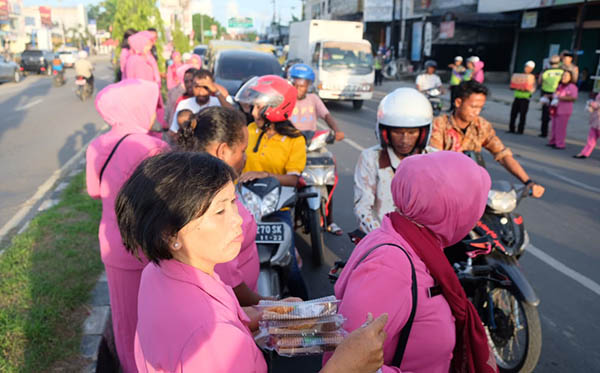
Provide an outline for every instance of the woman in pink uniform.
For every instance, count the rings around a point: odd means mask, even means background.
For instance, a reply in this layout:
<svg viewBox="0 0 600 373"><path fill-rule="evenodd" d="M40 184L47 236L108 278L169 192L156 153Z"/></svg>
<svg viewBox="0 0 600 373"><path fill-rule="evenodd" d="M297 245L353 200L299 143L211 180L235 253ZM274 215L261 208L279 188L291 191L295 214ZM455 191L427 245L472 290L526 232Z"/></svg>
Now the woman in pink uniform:
<svg viewBox="0 0 600 373"><path fill-rule="evenodd" d="M123 245L117 224L114 207L117 194L120 188L143 159L169 149L166 143L148 134L151 126L154 121L156 104L158 100L158 90L156 84L148 81L127 79L118 83L110 85L98 93L95 104L97 110L105 121L112 126L111 130L95 139L87 149L86 181L88 194L93 198L102 200L102 218L99 228L99 237L101 256L105 267L108 282L114 333L117 351L124 372L136 372L133 350L134 337L137 320L137 296L142 270L147 262L142 255L141 260L128 253Z"/></svg>
<svg viewBox="0 0 600 373"><path fill-rule="evenodd" d="M178 68L182 65L182 60L181 53L175 50L172 54L172 64L168 66L167 73L167 89L170 90L175 87L182 82L182 81L177 73Z"/></svg>
<svg viewBox="0 0 600 373"><path fill-rule="evenodd" d="M149 31L141 31L129 37L128 40L130 47L130 53L125 68L125 74L128 79L139 79L151 81L156 83L159 91L162 83L158 66L156 60L152 55L151 51L155 37L153 33ZM164 129L167 125L164 121L164 104L160 93L157 105L157 119Z"/></svg>
<svg viewBox="0 0 600 373"><path fill-rule="evenodd" d="M497 371L494 357L488 345L485 332L475 309L467 298L454 272L443 252L443 248L452 245L465 237L483 213L491 181L486 171L463 154L443 151L424 155L414 155L403 160L397 170L391 186L396 211L385 216L380 227L366 236L354 250L335 287L336 298L341 299L339 312L348 318L344 328L351 331L360 326L368 311L374 314L389 313L389 320L386 329L388 336L384 345L384 363L383 372L444 373L451 371L489 373ZM412 309L412 284L411 267L409 255L416 271L417 298L416 312L402 358L395 358L401 331L409 319ZM442 294L435 295L435 289L438 284ZM451 369L451 367L468 367L468 369ZM390 244L401 246L406 253L399 248Z"/></svg>
<svg viewBox="0 0 600 373"><path fill-rule="evenodd" d="M142 162L122 188L116 202L118 221L123 241L132 254L139 255L143 252L150 262L143 271L138 300L138 321L135 340L136 363L139 372L208 372L263 373L267 371L266 363L251 334L259 315L253 307L241 308L231 288L223 283L214 268L218 264L228 262L237 256L243 241L242 219L238 213L233 180L238 176L226 163L205 153L187 152L172 152L153 157ZM383 357L382 346L386 334L382 331L388 315L381 317L353 333L339 346L322 372L333 373L375 372L381 365Z"/></svg>
<svg viewBox="0 0 600 373"><path fill-rule="evenodd" d="M577 100L578 92L578 88L572 81L572 73L569 71L564 71L562 77L561 82L554 94L554 100L558 100L552 119L551 137L547 145L556 149L564 149L567 131L567 127L569 119L573 111L573 102Z"/></svg>
<svg viewBox="0 0 600 373"><path fill-rule="evenodd" d="M126 79L126 75L125 70L128 57L130 53L130 46L128 42L128 38L138 32L134 29L130 28L125 31L121 45L121 51L119 56L119 60L121 75L121 80Z"/></svg>
<svg viewBox="0 0 600 373"><path fill-rule="evenodd" d="M206 152L222 160L235 170L237 175L241 174L246 160L245 151L248 144L248 132L244 116L240 111L223 107L209 107L199 113L179 130L178 137L179 146L183 151ZM224 283L232 287L241 306L249 306L257 304L263 297L257 293L257 283L260 265L257 248L255 241L257 226L254 218L238 199L237 203L238 211L243 220L242 229L244 234L244 238L239 255L229 262L215 265L215 271Z"/></svg>

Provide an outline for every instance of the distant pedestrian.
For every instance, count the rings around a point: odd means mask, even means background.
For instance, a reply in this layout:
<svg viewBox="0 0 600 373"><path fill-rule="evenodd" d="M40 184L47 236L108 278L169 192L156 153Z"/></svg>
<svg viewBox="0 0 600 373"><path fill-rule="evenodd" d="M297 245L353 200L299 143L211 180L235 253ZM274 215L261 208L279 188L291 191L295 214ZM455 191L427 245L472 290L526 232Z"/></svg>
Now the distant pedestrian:
<svg viewBox="0 0 600 373"><path fill-rule="evenodd" d="M450 101L451 107L450 105L449 113L453 111L455 107L454 101L456 97L456 93L458 86L463 80L466 70L466 69L462 64L463 60L463 56L456 56L454 59L454 63L449 65L452 70L450 80L450 95L451 93Z"/></svg>
<svg viewBox="0 0 600 373"><path fill-rule="evenodd" d="M538 83L541 87L541 93L542 97L540 101L542 104L542 111L540 137L547 137L548 129L548 124L550 121L550 102L555 91L560 83L563 73L563 69L559 68L560 58L557 54L550 57L550 66L539 75Z"/></svg>
<svg viewBox="0 0 600 373"><path fill-rule="evenodd" d="M553 101L551 105L554 106L554 112L552 116L552 130L550 140L547 146L548 146L558 149L564 149L568 122L573 110L573 102L576 101L578 94L577 86L573 83L571 71L564 71L563 73L561 82L553 96Z"/></svg>
<svg viewBox="0 0 600 373"><path fill-rule="evenodd" d="M483 61L481 61L479 57L475 56L470 56L469 61L472 65L473 66L468 68L471 70L471 74L470 79L472 79L482 84L483 84L484 80L484 73L483 69L485 65Z"/></svg>
<svg viewBox="0 0 600 373"><path fill-rule="evenodd" d="M589 102L587 106L588 111L591 113L590 118L590 129L586 145L574 158L588 158L591 154L593 150L596 145L598 138L600 138L600 94L596 94L595 100Z"/></svg>
<svg viewBox="0 0 600 373"><path fill-rule="evenodd" d="M129 37L137 33L136 29L130 28L125 31L121 45L121 50L119 60L120 69L118 73L118 81L126 79L125 69L128 57L130 53L130 46L128 40Z"/></svg>
<svg viewBox="0 0 600 373"><path fill-rule="evenodd" d="M182 64L181 52L175 51L171 54L172 63L167 69L167 89L170 90L183 82L180 79L177 74L177 70Z"/></svg>
<svg viewBox="0 0 600 373"><path fill-rule="evenodd" d="M579 74L579 70L577 65L573 64L573 59L574 55L573 52L565 50L561 54L561 64L560 66L563 70L570 71L572 76L572 82L576 84L578 81Z"/></svg>
<svg viewBox="0 0 600 373"><path fill-rule="evenodd" d="M508 133L515 133L515 122L518 114L520 116L518 128L516 133L523 134L526 123L526 119L529 106L530 99L533 93L536 89L535 82L535 76L531 73L535 68L535 62L530 60L525 63L524 72L527 77L527 81L532 83L528 89L520 90L522 89L515 89L514 94L514 100L512 104L511 111L509 129Z"/></svg>
<svg viewBox="0 0 600 373"><path fill-rule="evenodd" d="M383 54L379 51L376 56L374 61L375 77L375 86L382 85L383 77L382 73L383 63Z"/></svg>

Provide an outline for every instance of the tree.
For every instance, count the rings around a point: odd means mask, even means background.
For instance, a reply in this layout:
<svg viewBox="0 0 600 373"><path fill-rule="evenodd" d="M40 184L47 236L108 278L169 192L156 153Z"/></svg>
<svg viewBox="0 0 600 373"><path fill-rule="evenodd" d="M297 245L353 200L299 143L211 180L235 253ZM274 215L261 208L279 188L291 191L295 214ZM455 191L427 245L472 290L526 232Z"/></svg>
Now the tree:
<svg viewBox="0 0 600 373"><path fill-rule="evenodd" d="M92 19L96 20L97 30L108 30L113 23L116 11L117 4L117 0L106 0L96 5L88 5L87 11L88 19Z"/></svg>
<svg viewBox="0 0 600 373"><path fill-rule="evenodd" d="M177 19L175 22L174 29L172 34L173 44L175 50L181 53L189 52L191 50L190 41L189 37L183 33L181 24Z"/></svg>
<svg viewBox="0 0 600 373"><path fill-rule="evenodd" d="M156 43L158 55L158 65L161 72L165 71L165 62L162 55L163 45L165 41L164 30L160 13L155 0L117 0L112 31L112 38L120 41L123 37L124 32L130 28L140 31L153 27L157 29L159 37ZM118 46L116 52L117 57L120 53L120 46Z"/></svg>
<svg viewBox="0 0 600 373"><path fill-rule="evenodd" d="M220 39L222 35L227 34L226 28L221 25L217 20L210 16L202 14L194 14L192 18L193 29L195 34L195 38L198 42L202 42L202 36L204 31L210 31L213 24L217 26L217 36L204 37L204 43L206 43L213 38Z"/></svg>

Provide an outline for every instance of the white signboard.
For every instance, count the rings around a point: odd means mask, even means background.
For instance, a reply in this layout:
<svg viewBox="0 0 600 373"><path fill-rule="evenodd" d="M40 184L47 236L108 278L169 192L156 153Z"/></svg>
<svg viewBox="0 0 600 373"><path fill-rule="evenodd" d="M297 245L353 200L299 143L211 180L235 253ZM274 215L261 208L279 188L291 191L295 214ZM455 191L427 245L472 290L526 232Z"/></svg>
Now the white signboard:
<svg viewBox="0 0 600 373"><path fill-rule="evenodd" d="M393 1L396 1L396 20L400 20L402 16L400 9L402 0L364 0L363 11L363 17L365 22L388 22L392 21ZM412 0L404 0L404 13L403 17L406 18L412 15L411 7L412 5Z"/></svg>
<svg viewBox="0 0 600 373"><path fill-rule="evenodd" d="M432 26L431 22L427 22L425 25L424 35L424 39L423 54L426 56L431 56L432 42Z"/></svg>
<svg viewBox="0 0 600 373"><path fill-rule="evenodd" d="M538 12L536 11L530 11L526 12L523 12L522 17L521 28L523 29L534 28L537 26L537 22Z"/></svg>
<svg viewBox="0 0 600 373"><path fill-rule="evenodd" d="M559 5L571 4L584 2L584 0L501 0L503 1L495 0L479 0L478 7L478 13L493 13L529 9Z"/></svg>

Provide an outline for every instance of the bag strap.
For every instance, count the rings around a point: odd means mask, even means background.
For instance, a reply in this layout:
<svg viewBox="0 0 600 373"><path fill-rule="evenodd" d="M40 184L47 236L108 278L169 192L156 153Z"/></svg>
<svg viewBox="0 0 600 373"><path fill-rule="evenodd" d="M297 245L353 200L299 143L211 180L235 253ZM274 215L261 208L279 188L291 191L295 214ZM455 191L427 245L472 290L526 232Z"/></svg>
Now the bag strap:
<svg viewBox="0 0 600 373"><path fill-rule="evenodd" d="M401 331L396 350L391 364L399 368L402 361L416 312L418 296L417 293L417 281L415 268L411 257L405 249L398 245L391 243L383 243L373 247L364 254L354 267L353 270L364 260L366 259L368 255L376 249L382 246L393 246L398 248L406 254L411 266L411 272L412 284L411 288L412 296L412 306L410 316Z"/></svg>
<svg viewBox="0 0 600 373"><path fill-rule="evenodd" d="M100 185L103 175L103 174L109 162L113 156L115 152L118 147L126 137L127 137L131 134L126 134L119 140L113 148L106 161L101 169L99 176L99 183Z"/></svg>

